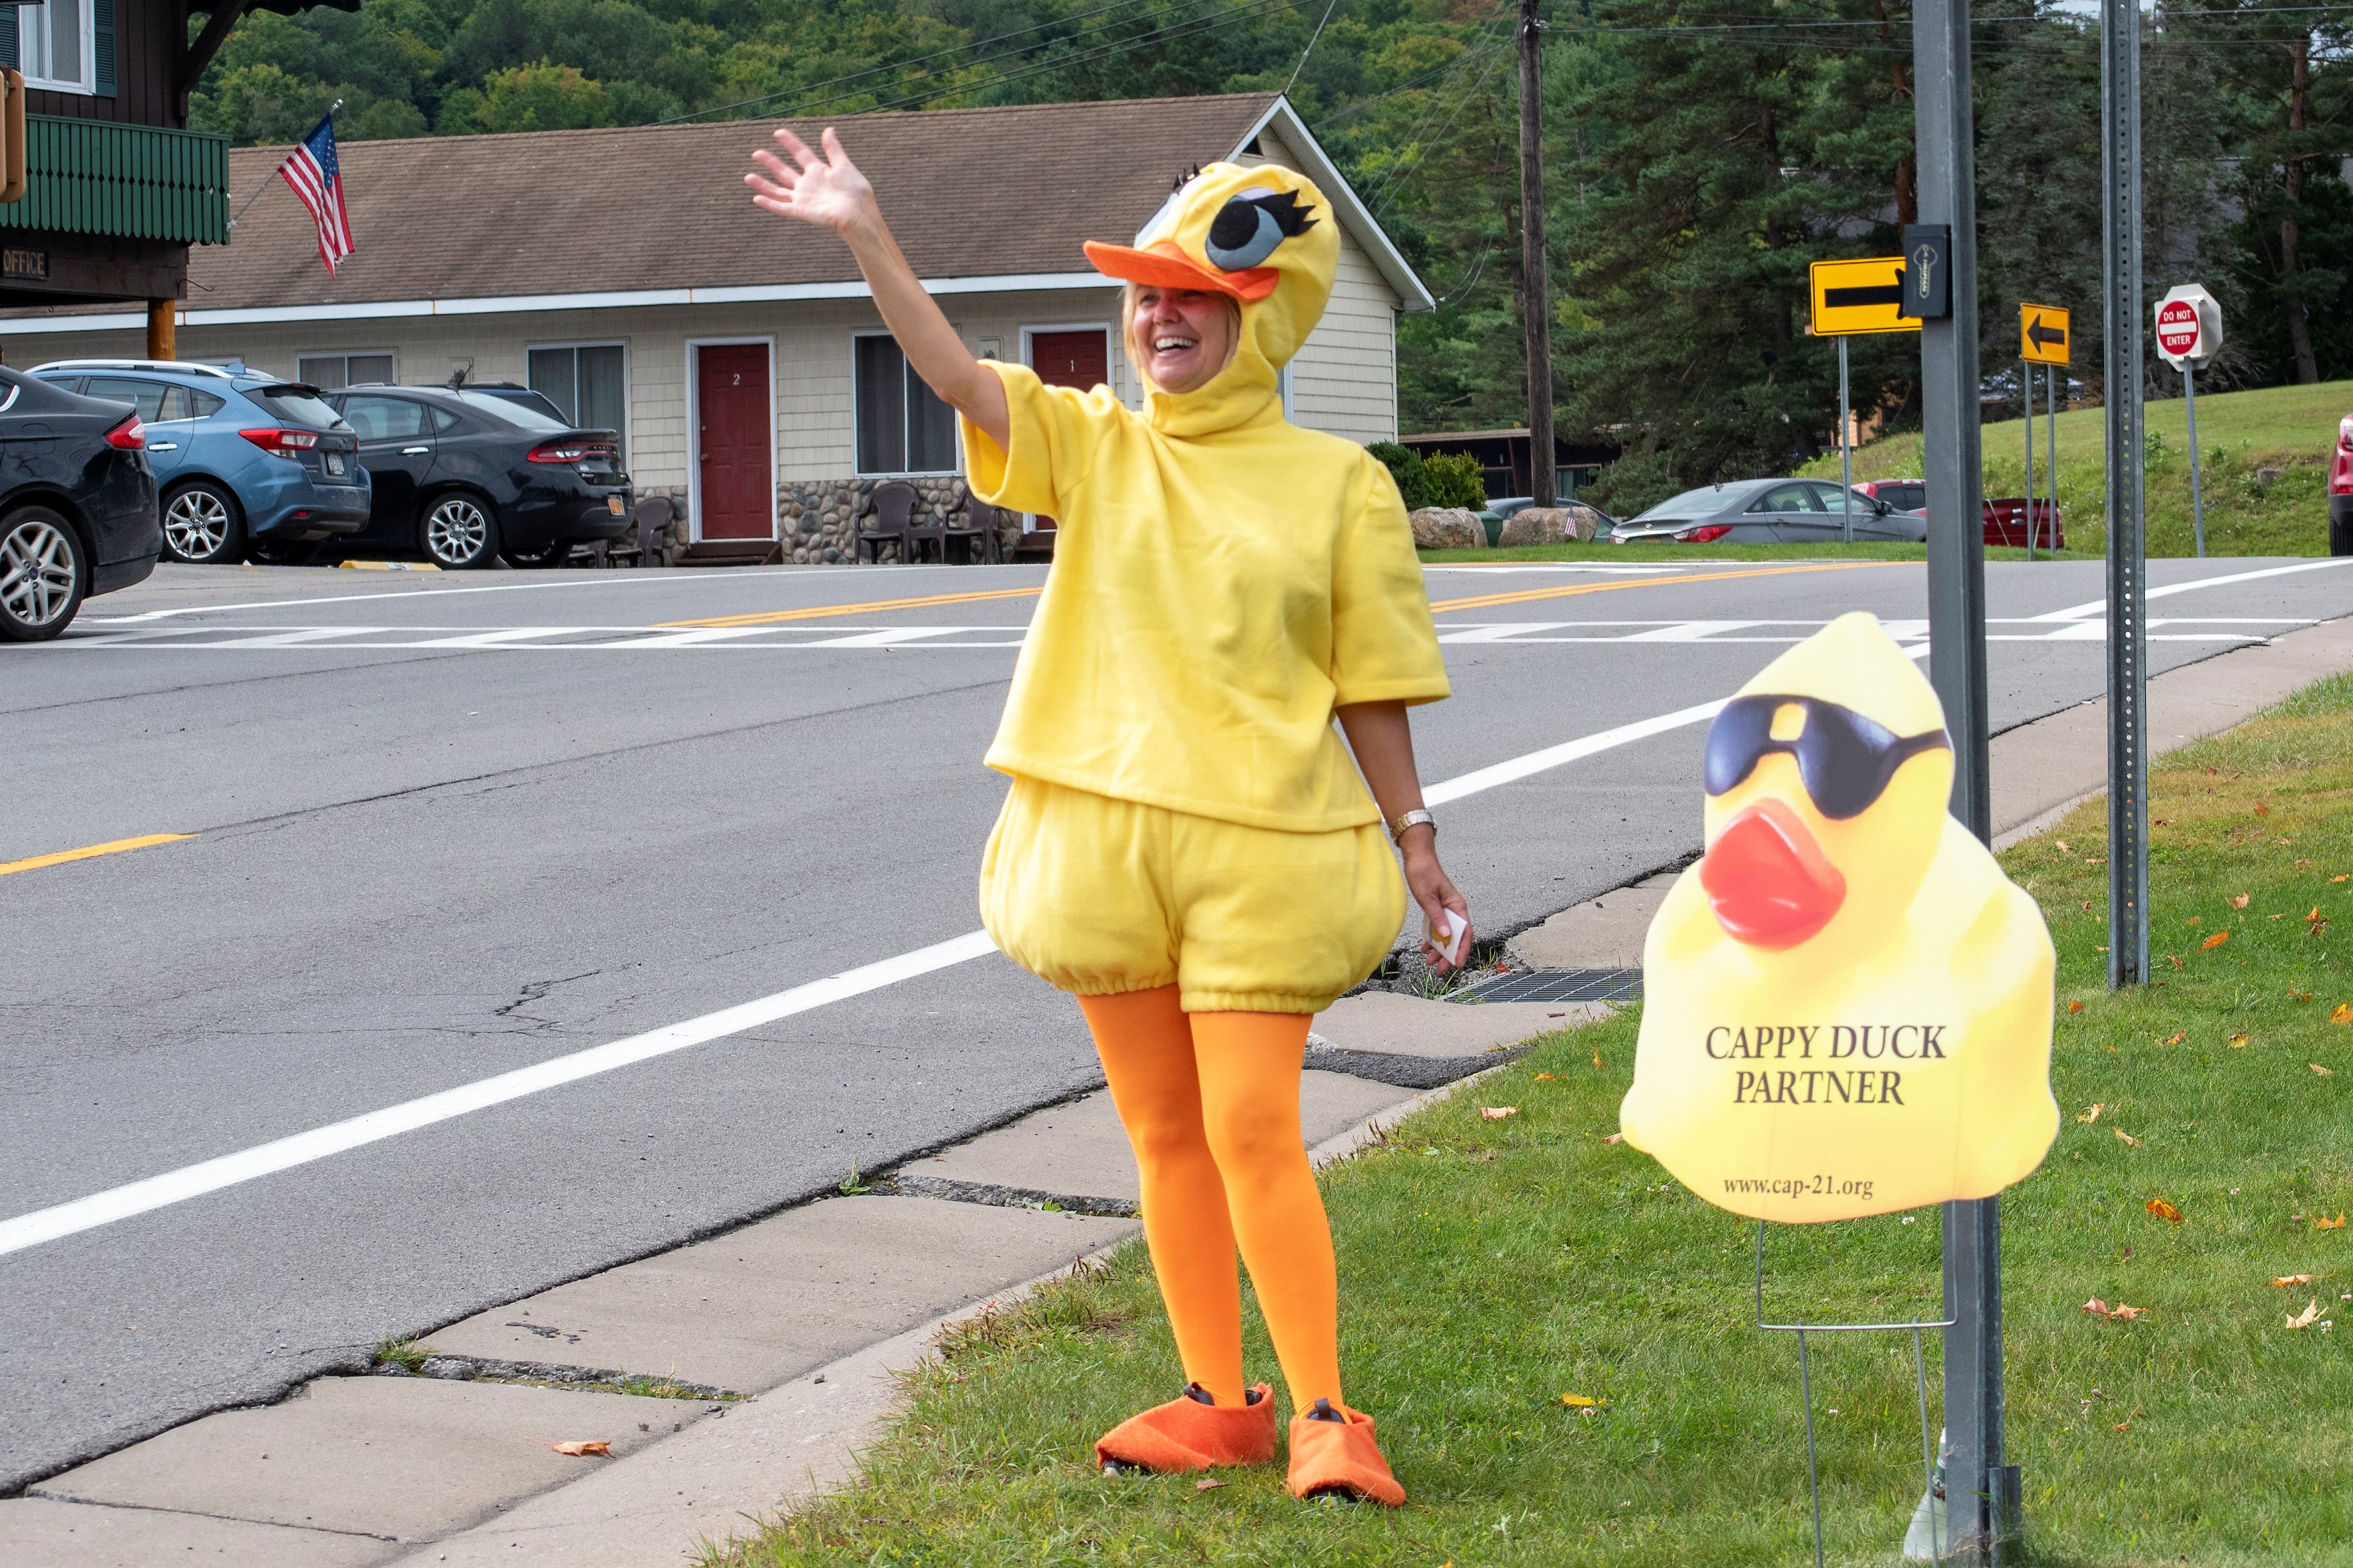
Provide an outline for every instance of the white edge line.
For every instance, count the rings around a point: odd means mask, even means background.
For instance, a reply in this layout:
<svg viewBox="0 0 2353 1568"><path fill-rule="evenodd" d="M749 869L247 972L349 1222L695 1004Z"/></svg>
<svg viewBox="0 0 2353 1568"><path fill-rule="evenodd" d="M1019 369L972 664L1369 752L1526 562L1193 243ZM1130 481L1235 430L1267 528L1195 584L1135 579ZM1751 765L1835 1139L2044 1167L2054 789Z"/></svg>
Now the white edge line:
<svg viewBox="0 0 2353 1568"><path fill-rule="evenodd" d="M2204 588L2353 564L2353 558L2338 558L2200 579L2146 589L2144 602ZM2105 615L2109 605L2106 597L2029 618L2035 622L2059 622L2081 619L2094 615Z"/></svg>
<svg viewBox="0 0 2353 1568"><path fill-rule="evenodd" d="M695 572L665 571L649 576L637 572L586 574L576 581L539 582L438 589L423 588L315 598L296 598L234 604L195 605L144 612L116 617L81 616L81 625L126 626L147 623L174 616L396 599L607 585L641 581L655 584L698 582L723 575L737 579L793 574L804 578L848 574L851 568L799 568L765 570L736 568Z"/></svg>
<svg viewBox="0 0 2353 1568"><path fill-rule="evenodd" d="M996 952L986 933L975 932L674 1025L551 1059L1 1222L0 1256L153 1210L480 1110L735 1034Z"/></svg>
<svg viewBox="0 0 2353 1568"><path fill-rule="evenodd" d="M0 1222L0 1256L121 1220L501 1103L738 1033L997 952L987 933L976 931L669 1026L588 1048ZM1583 737L1444 781L1424 791L1430 805L1456 800L1625 744L1710 719L1724 706L1719 700Z"/></svg>

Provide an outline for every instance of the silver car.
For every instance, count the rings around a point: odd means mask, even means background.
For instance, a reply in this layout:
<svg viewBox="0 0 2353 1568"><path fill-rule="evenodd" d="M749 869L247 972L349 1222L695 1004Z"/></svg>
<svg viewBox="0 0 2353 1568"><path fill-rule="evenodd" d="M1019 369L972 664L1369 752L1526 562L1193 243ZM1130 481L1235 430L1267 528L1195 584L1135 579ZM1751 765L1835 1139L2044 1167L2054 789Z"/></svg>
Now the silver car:
<svg viewBox="0 0 2353 1568"><path fill-rule="evenodd" d="M1610 535L1614 542L1668 542L1693 543L1821 543L1843 542L1850 517L1841 508L1851 505L1852 535L1858 541L1923 542L1927 535L1924 515L1900 511L1857 490L1845 490L1835 483L1812 479L1770 479L1724 483L1683 492L1618 525Z"/></svg>

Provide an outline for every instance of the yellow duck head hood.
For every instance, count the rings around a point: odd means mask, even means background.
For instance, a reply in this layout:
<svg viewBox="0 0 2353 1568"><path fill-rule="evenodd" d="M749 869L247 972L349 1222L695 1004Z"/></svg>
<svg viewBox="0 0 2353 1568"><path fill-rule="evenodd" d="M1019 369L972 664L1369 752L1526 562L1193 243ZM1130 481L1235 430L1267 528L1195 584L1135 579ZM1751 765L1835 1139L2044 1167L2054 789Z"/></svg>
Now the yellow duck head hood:
<svg viewBox="0 0 2353 1568"><path fill-rule="evenodd" d="M1776 951L1806 942L1837 921L1847 933L1880 929L1914 898L1940 844L1954 769L1940 705L1929 682L1868 613L1849 613L1776 659L1742 688L1711 726L1705 758L1707 851L1700 879L1725 933L1752 947Z"/></svg>
<svg viewBox="0 0 2353 1568"><path fill-rule="evenodd" d="M1190 393L1172 394L1146 384L1146 418L1169 435L1192 437L1257 421L1277 404L1278 375L1320 320L1334 287L1340 241L1332 206L1314 183L1285 167L1214 163L1185 180L1128 247L1089 241L1084 247L1090 261L1103 274L1134 283L1225 293L1240 304L1240 324L1234 357L1212 381Z"/></svg>

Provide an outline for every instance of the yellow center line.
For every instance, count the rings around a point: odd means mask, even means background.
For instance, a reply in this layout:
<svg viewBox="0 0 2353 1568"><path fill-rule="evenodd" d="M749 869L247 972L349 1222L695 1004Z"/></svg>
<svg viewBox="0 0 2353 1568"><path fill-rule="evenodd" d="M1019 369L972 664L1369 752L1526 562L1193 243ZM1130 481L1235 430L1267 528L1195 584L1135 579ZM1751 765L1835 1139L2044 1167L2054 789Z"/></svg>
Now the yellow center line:
<svg viewBox="0 0 2353 1568"><path fill-rule="evenodd" d="M1874 561L1799 565L1679 575L1638 578L1601 583L1500 593L1432 603L1430 607L1433 614L1493 607L1607 591L1816 572L1846 570L1908 563L1900 562Z"/></svg>
<svg viewBox="0 0 2353 1568"><path fill-rule="evenodd" d="M72 861L105 856L195 837L194 834L158 834L109 842L0 864L0 875L34 869Z"/></svg>
<svg viewBox="0 0 2353 1568"><path fill-rule="evenodd" d="M800 620L830 618L888 611L1038 595L1043 592L1040 586L955 594L768 612L730 616L658 623L664 627L735 627Z"/></svg>

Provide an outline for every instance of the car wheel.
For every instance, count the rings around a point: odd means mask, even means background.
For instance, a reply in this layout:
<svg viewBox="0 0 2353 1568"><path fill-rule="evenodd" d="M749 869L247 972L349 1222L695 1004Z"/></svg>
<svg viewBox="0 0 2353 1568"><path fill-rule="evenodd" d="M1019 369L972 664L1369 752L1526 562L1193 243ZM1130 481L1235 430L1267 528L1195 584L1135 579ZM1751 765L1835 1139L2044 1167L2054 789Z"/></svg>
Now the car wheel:
<svg viewBox="0 0 2353 1568"><path fill-rule="evenodd" d="M447 492L431 501L420 529L423 552L437 564L446 569L471 569L488 566L499 552L499 528L487 502L466 492Z"/></svg>
<svg viewBox="0 0 2353 1568"><path fill-rule="evenodd" d="M535 552L512 549L502 550L500 553L509 565L521 569L551 569L562 567L570 559L575 542L568 539L559 539Z"/></svg>
<svg viewBox="0 0 2353 1568"><path fill-rule="evenodd" d="M79 538L61 515L45 506L24 507L0 521L0 640L28 642L55 638L71 622L84 596L89 575Z"/></svg>
<svg viewBox="0 0 2353 1568"><path fill-rule="evenodd" d="M245 529L240 507L233 492L210 481L196 481L174 489L165 495L162 510L164 558L189 563L233 563L242 559Z"/></svg>

